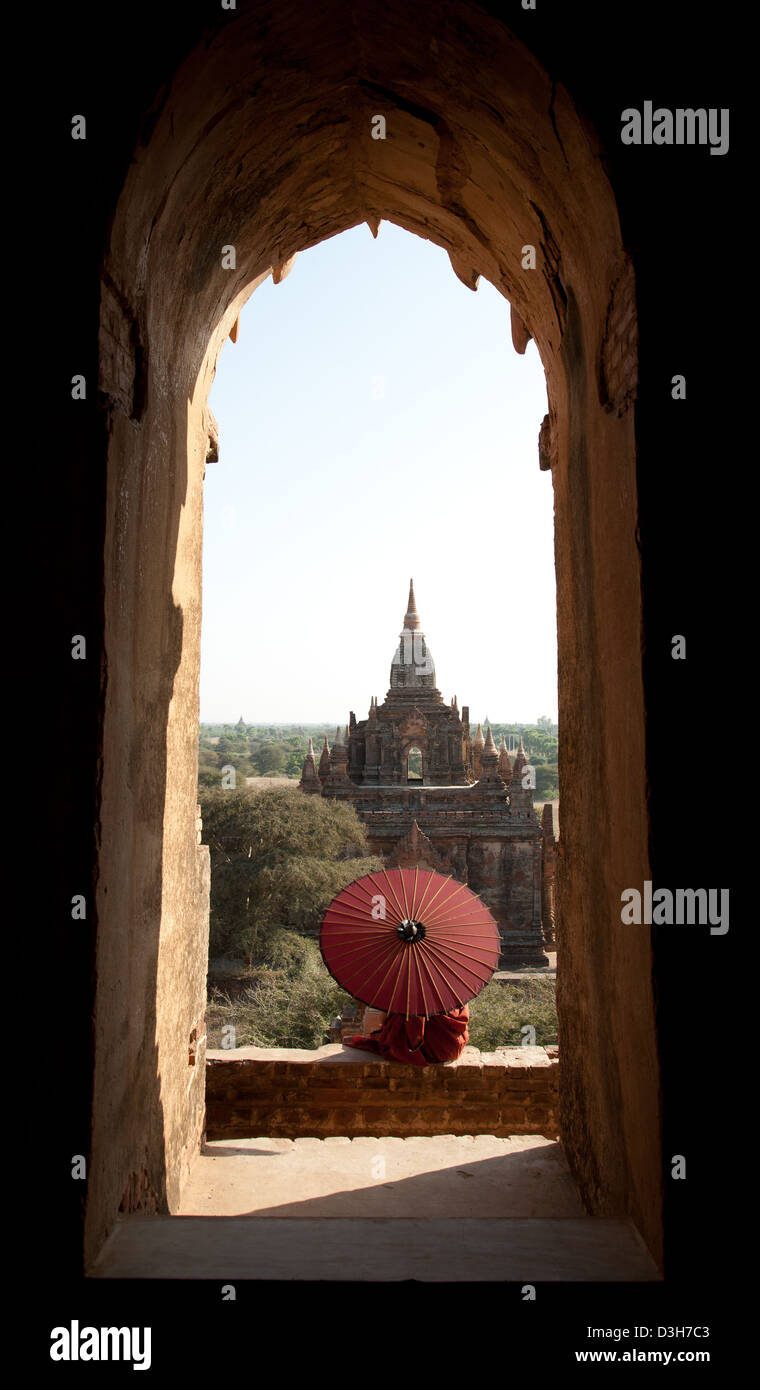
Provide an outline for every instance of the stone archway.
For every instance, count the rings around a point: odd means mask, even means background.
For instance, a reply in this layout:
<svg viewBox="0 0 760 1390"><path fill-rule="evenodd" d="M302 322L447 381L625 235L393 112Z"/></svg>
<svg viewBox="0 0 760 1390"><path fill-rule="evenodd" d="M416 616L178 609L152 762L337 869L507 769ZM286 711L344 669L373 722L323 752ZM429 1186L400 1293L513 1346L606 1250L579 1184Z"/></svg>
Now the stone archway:
<svg viewBox="0 0 760 1390"><path fill-rule="evenodd" d="M582 1193L592 1212L630 1215L659 1259L662 1249L658 1084L649 939L611 933L611 908L632 873L648 877L633 409L636 379L635 295L615 202L592 134L567 96L502 24L467 3L441 7L358 0L347 31L340 5L311 27L295 4L262 4L224 24L188 57L147 117L115 213L102 277L100 387L109 423L105 579L106 682L97 905L96 1062L85 1246L91 1260L120 1209L173 1208L203 1125L202 1037L189 1076L188 1041L203 1014L207 883L195 822L203 474L214 443L206 402L218 354L248 296L270 274L280 282L298 252L356 224L386 218L445 247L458 278L472 287L483 274L510 299L515 349L534 337L545 368L550 409L541 437L541 466L552 468L556 513L563 845L556 883L564 962L560 995L563 1141Z"/></svg>

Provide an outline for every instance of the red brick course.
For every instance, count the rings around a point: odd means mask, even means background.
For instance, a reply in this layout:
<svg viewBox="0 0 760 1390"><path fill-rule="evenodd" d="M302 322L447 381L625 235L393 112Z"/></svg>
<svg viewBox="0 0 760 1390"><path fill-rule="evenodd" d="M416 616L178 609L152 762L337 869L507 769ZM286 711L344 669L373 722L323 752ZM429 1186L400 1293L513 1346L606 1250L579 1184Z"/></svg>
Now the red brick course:
<svg viewBox="0 0 760 1390"><path fill-rule="evenodd" d="M249 1048L207 1051L206 1088L206 1139L211 1140L267 1135L271 1137L396 1136L485 1133L500 1137L534 1132L553 1139L558 1136L558 1061L556 1048L510 1048L487 1054L467 1046L458 1061L421 1068L385 1060L338 1045L328 1045L314 1051Z"/></svg>

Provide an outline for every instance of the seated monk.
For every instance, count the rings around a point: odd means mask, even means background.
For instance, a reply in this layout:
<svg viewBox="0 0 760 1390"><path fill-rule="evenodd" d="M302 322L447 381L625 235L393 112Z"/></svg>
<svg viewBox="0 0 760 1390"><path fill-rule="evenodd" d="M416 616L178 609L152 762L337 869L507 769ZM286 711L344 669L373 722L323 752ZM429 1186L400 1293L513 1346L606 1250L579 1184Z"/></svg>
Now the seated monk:
<svg viewBox="0 0 760 1390"><path fill-rule="evenodd" d="M467 1005L447 1013L434 1015L426 1020L423 1015L406 1018L402 1013L388 1013L381 1027L368 1035L354 1035L344 1038L345 1045L379 1053L384 1058L422 1066L432 1063L454 1060L459 1057L468 1040L469 1009Z"/></svg>

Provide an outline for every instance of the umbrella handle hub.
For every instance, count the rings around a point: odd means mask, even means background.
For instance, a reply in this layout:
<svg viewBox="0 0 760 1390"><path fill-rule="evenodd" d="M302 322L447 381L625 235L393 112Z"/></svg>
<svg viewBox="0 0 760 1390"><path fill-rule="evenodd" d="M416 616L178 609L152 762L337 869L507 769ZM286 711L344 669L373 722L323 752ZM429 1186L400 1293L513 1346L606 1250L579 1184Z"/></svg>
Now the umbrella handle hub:
<svg viewBox="0 0 760 1390"><path fill-rule="evenodd" d="M401 939L410 944L415 941L420 941L426 936L426 929L423 923L410 919L405 919L397 926L397 933Z"/></svg>

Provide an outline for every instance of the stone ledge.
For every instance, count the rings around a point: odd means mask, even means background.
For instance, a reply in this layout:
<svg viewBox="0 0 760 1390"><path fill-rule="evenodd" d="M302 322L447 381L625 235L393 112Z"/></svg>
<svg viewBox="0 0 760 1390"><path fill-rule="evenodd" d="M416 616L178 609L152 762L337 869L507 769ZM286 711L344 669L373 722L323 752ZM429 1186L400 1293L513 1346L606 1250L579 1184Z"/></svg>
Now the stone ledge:
<svg viewBox="0 0 760 1390"><path fill-rule="evenodd" d="M415 1074L483 1067L497 1068L519 1074L537 1069L549 1069L557 1064L557 1049L538 1046L501 1048L491 1052L482 1052L473 1046L466 1046L458 1059L421 1068L385 1059L368 1051L339 1044L327 1044L313 1050L303 1049L244 1047L233 1049L206 1049L207 1063L248 1063L254 1061L263 1067L270 1063L282 1063L300 1066L349 1065L364 1065L373 1069L405 1070Z"/></svg>
<svg viewBox="0 0 760 1390"><path fill-rule="evenodd" d="M538 1132L551 1139L558 1136L558 1059L542 1047L506 1048L487 1053L468 1046L457 1061L420 1067L388 1060L362 1050L331 1043L315 1050L253 1047L208 1051L206 1066L206 1139L250 1138L258 1134L286 1138L378 1135L396 1136L489 1133L499 1137Z"/></svg>
<svg viewBox="0 0 760 1390"><path fill-rule="evenodd" d="M345 1280L375 1282L382 1281L450 1282L452 1249L456 1250L456 1281L497 1282L502 1296L506 1282L654 1282L662 1279L638 1232L630 1221L610 1218L413 1218L401 1219L379 1218L268 1218L171 1215L152 1217L131 1217L119 1222L89 1273L95 1278L155 1280L278 1280L285 1290L291 1281Z"/></svg>

